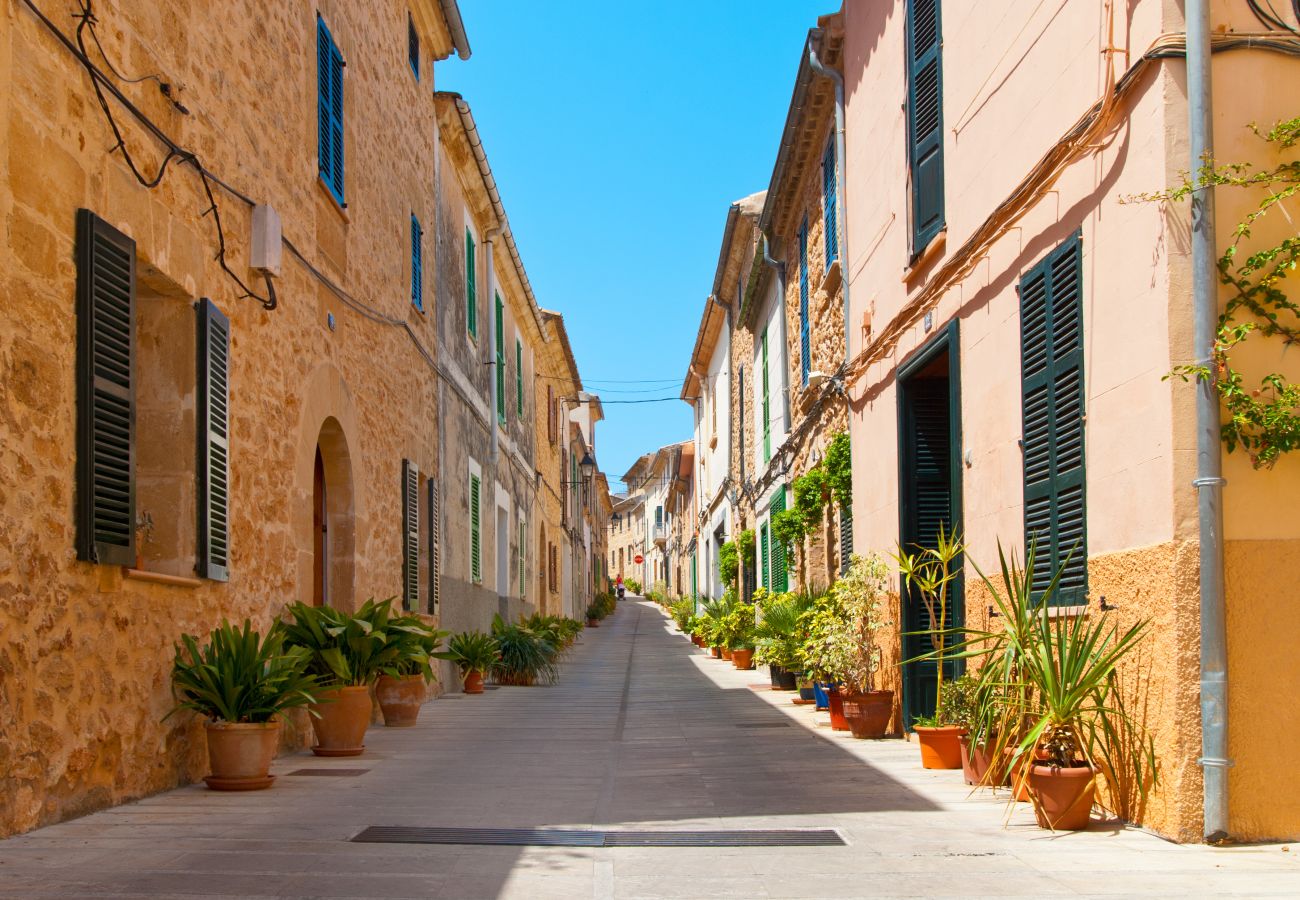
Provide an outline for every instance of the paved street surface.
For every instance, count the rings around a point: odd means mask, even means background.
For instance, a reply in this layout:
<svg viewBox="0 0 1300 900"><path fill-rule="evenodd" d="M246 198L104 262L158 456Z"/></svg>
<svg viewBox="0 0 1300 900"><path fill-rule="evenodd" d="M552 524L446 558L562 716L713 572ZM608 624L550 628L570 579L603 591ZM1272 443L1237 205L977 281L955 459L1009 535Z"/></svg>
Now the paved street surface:
<svg viewBox="0 0 1300 900"><path fill-rule="evenodd" d="M653 604L628 601L597 630L587 630L555 687L493 689L481 697L448 697L425 706L417 729L371 728L365 757L321 761L306 754L276 761L274 789L250 794L221 794L194 786L0 842L0 896L522 898L651 897L1119 897L1300 896L1300 854L1277 846L1224 849L1181 847L1136 830L1109 826L1085 834L1053 835L1036 828L1023 808L1005 828L1002 802L970 797L956 774L922 771L915 747L901 742L858 742L831 732L825 716L791 704L790 695L765 690L763 673L739 671L696 652ZM565 848L353 843L350 838L372 825L402 826L705 829L838 828L848 846L788 848ZM289 776L304 767L367 770L354 777Z"/></svg>

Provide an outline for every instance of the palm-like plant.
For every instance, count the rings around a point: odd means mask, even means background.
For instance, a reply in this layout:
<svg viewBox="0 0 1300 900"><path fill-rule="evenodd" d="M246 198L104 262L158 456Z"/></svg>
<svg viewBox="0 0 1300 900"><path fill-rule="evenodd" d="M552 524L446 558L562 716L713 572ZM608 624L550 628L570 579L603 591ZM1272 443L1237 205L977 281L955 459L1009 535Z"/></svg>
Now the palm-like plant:
<svg viewBox="0 0 1300 900"><path fill-rule="evenodd" d="M954 532L948 533L940 522L933 548L917 546L916 553L909 553L902 546L892 555L898 567L904 588L914 589L920 596L926 609L929 626L923 633L930 637L932 653L925 654L924 658L933 658L936 663L936 715L942 704L945 656L954 631L948 627L948 605L950 585L961 575L959 562L965 548Z"/></svg>
<svg viewBox="0 0 1300 900"><path fill-rule="evenodd" d="M449 660L456 664L463 675L473 672L484 674L491 671L497 662L499 654L497 642L494 637L479 631L465 631L453 635L448 642L448 650L434 654L436 658Z"/></svg>
<svg viewBox="0 0 1300 900"><path fill-rule="evenodd" d="M284 624L287 645L306 648L310 656L308 672L318 677L324 686L366 686L381 674L398 676L402 652L400 646L389 641L387 631L393 619L390 599L382 601L367 600L355 614L348 614L330 607L316 607L297 602L287 609L292 620ZM409 632L410 626L397 626Z"/></svg>
<svg viewBox="0 0 1300 900"><path fill-rule="evenodd" d="M553 683L558 675L557 661L559 649L545 636L522 623L509 624L498 614L494 619L491 633L496 643L498 658L492 669L496 680L502 684L531 685L539 681Z"/></svg>
<svg viewBox="0 0 1300 900"><path fill-rule="evenodd" d="M764 593L761 597L756 594L755 605L760 609L755 634L756 661L762 664L776 665L790 671L797 671L800 667L800 648L805 637L799 619L807 606L806 598L796 594L774 595Z"/></svg>
<svg viewBox="0 0 1300 900"><path fill-rule="evenodd" d="M416 614L391 617L384 631L386 649L391 648L396 650L393 666L398 677L423 676L427 683L435 680L431 664L442 641L448 636L449 632L427 627Z"/></svg>
<svg viewBox="0 0 1300 900"><path fill-rule="evenodd" d="M266 723L283 714L287 710L315 703L314 691L319 687L316 677L306 672L310 657L308 651L299 647L285 647L285 633L277 622L263 639L246 618L242 630L225 621L210 633L208 643L201 648L193 635L183 635L177 647L172 671L173 689L178 703L167 716L183 710L193 710L212 720L230 723Z"/></svg>

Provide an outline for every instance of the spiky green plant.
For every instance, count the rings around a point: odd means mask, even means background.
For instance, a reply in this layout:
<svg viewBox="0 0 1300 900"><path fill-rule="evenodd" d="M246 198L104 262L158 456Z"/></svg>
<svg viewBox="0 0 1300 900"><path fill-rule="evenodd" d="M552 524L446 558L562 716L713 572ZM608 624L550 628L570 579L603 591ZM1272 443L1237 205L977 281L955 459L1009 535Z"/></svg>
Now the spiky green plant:
<svg viewBox="0 0 1300 900"><path fill-rule="evenodd" d="M490 672L497 663L499 652L495 638L480 631L471 630L454 634L449 641L447 650L435 654L436 658L449 660L458 666L462 676L472 672L483 674Z"/></svg>
<svg viewBox="0 0 1300 900"><path fill-rule="evenodd" d="M498 656L492 670L495 678L499 683L515 685L531 685L539 681L552 684L558 676L557 662L560 650L543 634L535 631L522 623L507 623L499 614L494 617L491 636L495 639Z"/></svg>
<svg viewBox="0 0 1300 900"><path fill-rule="evenodd" d="M304 648L310 653L309 672L317 676L325 687L370 685L381 673L397 677L402 656L402 647L389 641L387 631L393 621L392 608L393 597L382 601L367 600L353 615L330 607L319 607L296 603L287 609L292 620L284 624L287 644ZM400 624L392 627L411 632L411 626Z"/></svg>

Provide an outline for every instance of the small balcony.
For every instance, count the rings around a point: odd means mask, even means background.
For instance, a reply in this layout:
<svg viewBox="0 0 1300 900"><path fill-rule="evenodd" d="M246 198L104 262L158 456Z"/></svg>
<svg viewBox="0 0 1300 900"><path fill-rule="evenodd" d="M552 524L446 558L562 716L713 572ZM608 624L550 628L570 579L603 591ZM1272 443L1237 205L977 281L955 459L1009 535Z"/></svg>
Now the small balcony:
<svg viewBox="0 0 1300 900"><path fill-rule="evenodd" d="M668 530L666 525L662 523L658 523L652 526L652 537L655 544L662 548L666 543L668 535Z"/></svg>

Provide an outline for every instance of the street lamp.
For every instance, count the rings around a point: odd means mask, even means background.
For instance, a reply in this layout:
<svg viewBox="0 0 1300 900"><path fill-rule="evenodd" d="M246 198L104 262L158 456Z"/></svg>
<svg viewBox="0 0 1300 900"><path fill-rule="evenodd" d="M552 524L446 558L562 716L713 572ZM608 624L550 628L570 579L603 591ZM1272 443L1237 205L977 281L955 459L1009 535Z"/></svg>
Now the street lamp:
<svg viewBox="0 0 1300 900"><path fill-rule="evenodd" d="M584 481L593 477L595 471L596 465L595 461L588 450L584 455L583 459L579 463L579 468Z"/></svg>

